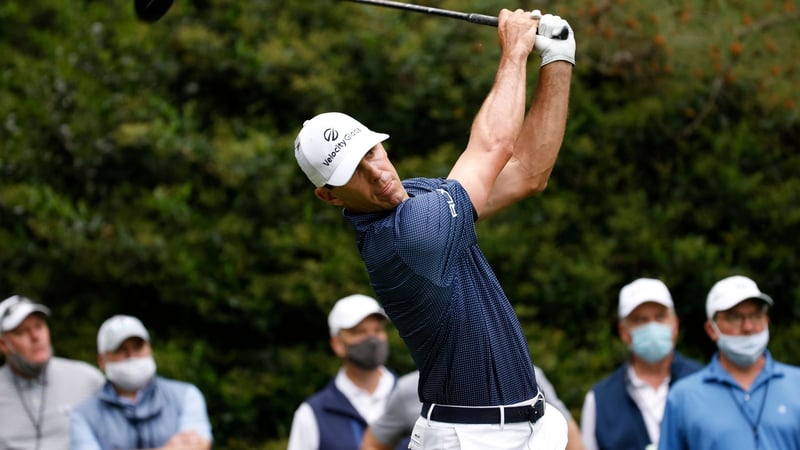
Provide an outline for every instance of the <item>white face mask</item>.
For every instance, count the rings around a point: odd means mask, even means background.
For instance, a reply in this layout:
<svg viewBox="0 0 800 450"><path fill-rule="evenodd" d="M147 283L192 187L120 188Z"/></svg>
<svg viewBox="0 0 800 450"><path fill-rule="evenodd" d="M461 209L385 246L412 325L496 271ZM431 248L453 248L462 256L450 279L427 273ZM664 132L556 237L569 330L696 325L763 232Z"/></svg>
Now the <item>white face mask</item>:
<svg viewBox="0 0 800 450"><path fill-rule="evenodd" d="M769 340L769 332L768 328L759 333L750 335L730 335L722 334L717 327L716 323L712 322L712 327L718 336L717 345L720 351L734 364L742 368L747 368L753 365L764 353L767 347Z"/></svg>
<svg viewBox="0 0 800 450"><path fill-rule="evenodd" d="M105 373L107 378L121 390L129 392L134 392L143 388L153 377L156 371L156 364L152 356L145 356L147 357L131 358L117 362L106 362L105 367Z"/></svg>

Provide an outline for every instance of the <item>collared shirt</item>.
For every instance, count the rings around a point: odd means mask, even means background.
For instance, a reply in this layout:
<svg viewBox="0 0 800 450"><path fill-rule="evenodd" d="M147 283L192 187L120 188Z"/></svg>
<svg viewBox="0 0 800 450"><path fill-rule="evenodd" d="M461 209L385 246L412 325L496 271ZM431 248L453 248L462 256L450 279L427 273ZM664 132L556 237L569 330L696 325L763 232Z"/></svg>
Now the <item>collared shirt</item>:
<svg viewBox="0 0 800 450"><path fill-rule="evenodd" d="M719 355L715 354L711 361L705 368L673 385L668 397L661 430L658 450L800 450L800 396L797 391L800 384L800 368L775 361L767 350L765 366L746 392L719 363Z"/></svg>
<svg viewBox="0 0 800 450"><path fill-rule="evenodd" d="M660 426L669 389L670 378L668 375L658 388L654 389L650 384L639 378L632 366L628 365L626 390L640 411L652 443L657 443L660 435ZM596 409L594 391L589 391L585 397L581 418L581 429L585 450L598 450L599 446L595 437Z"/></svg>
<svg viewBox="0 0 800 450"><path fill-rule="evenodd" d="M662 420L671 378L668 375L657 388L653 388L650 384L638 377L633 366L628 366L628 382L627 389L629 394L636 404L641 412L649 435L653 443L658 443L660 434L660 425Z"/></svg>
<svg viewBox="0 0 800 450"><path fill-rule="evenodd" d="M203 395L195 385L188 383L156 376L150 383L138 392L136 402L131 401L118 395L111 384L107 382L99 393L78 406L72 414L71 429L72 450L104 450L161 447L175 434L181 431L192 430L208 440L213 440L211 428Z"/></svg>
<svg viewBox="0 0 800 450"><path fill-rule="evenodd" d="M651 427L647 425L648 417L652 421L658 421L663 413L663 404L660 413L656 410L664 393L653 389L634 376L632 382L630 363L626 362L618 367L609 375L592 387L585 397L581 414L581 436L586 450L641 450L654 448L654 438ZM667 390L686 377L704 367L699 363L682 355L675 350L670 364ZM643 401L642 392L649 392L648 401ZM654 409L643 409L644 405Z"/></svg>
<svg viewBox="0 0 800 450"><path fill-rule="evenodd" d="M355 385L346 375L344 368L340 368L334 379L335 385L369 425L384 412L390 394L395 387L395 376L386 367L380 367L381 376L375 391L371 393ZM310 450L319 448L319 430L313 410L307 402L303 402L296 411L292 423L287 450Z"/></svg>
<svg viewBox="0 0 800 450"><path fill-rule="evenodd" d="M98 391L104 382L104 377L98 369L85 362L56 357L52 357L45 370L43 383L39 380L28 380L15 375L6 364L0 368L0 417L2 421L0 428L0 449L29 449L33 450L37 448L36 423L40 426L41 437L37 447L42 450L70 450L70 413L75 406Z"/></svg>
<svg viewBox="0 0 800 450"><path fill-rule="evenodd" d="M416 178L402 181L411 197L390 211L355 215L345 210L345 216L358 232L357 244L377 297L399 332L420 371L420 394L422 402L464 406L510 405L532 400L538 391L527 341L517 317L498 280L478 246L475 224L475 211L466 190L455 180Z"/></svg>

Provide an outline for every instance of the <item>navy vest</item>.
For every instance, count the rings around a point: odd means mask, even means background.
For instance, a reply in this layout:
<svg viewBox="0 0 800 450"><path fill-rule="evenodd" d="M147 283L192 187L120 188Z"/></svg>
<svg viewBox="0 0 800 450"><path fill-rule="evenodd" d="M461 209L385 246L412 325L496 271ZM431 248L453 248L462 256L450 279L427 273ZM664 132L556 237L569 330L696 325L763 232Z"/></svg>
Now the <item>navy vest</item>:
<svg viewBox="0 0 800 450"><path fill-rule="evenodd" d="M623 364L605 379L598 383L593 388L596 405L596 424L595 433L599 450L644 450L651 442L641 411L628 393L626 386L628 364ZM675 352L670 368L670 386L679 379L699 370L704 366Z"/></svg>
<svg viewBox="0 0 800 450"><path fill-rule="evenodd" d="M367 424L341 391L336 388L334 378L324 388L310 397L307 401L314 413L319 430L319 450L359 450ZM397 446L398 450L407 448L409 439L405 439Z"/></svg>

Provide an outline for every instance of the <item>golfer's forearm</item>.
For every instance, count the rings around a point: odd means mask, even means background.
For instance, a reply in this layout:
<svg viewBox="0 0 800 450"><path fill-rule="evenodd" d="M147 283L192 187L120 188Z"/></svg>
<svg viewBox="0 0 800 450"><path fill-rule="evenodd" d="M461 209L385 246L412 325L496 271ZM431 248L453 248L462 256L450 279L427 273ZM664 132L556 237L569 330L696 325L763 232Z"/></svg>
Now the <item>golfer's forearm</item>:
<svg viewBox="0 0 800 450"><path fill-rule="evenodd" d="M568 113L568 108L572 69L572 64L560 61L546 65L541 69L535 95L514 149L513 158L520 160L520 167L530 179L528 185L534 194L544 189L557 157L563 141Z"/></svg>
<svg viewBox="0 0 800 450"><path fill-rule="evenodd" d="M563 140L568 109L568 103L572 66L568 63L557 62L546 65L541 72L534 100L526 117L513 151L513 155L498 176L489 195L484 212L479 218L483 220L501 211L515 202L540 192L545 189Z"/></svg>
<svg viewBox="0 0 800 450"><path fill-rule="evenodd" d="M525 112L526 92L526 60L522 58L504 57L499 65L492 88L480 108L472 124L469 146L484 152L491 152L498 149L507 153L506 158L511 157L511 152L522 127Z"/></svg>
<svg viewBox="0 0 800 450"><path fill-rule="evenodd" d="M524 58L513 59L504 57L499 66L494 85L473 121L469 143L449 174L448 178L458 180L467 192L479 217L483 216L489 196L498 175L511 157L516 139L522 126L525 107L525 74L526 62Z"/></svg>
<svg viewBox="0 0 800 450"><path fill-rule="evenodd" d="M498 179L497 183L501 188L506 184L505 191L519 191L513 194L517 199L541 192L545 188L563 141L567 119L572 67L569 63L559 61L544 66L541 70L534 98L516 142L511 160Z"/></svg>

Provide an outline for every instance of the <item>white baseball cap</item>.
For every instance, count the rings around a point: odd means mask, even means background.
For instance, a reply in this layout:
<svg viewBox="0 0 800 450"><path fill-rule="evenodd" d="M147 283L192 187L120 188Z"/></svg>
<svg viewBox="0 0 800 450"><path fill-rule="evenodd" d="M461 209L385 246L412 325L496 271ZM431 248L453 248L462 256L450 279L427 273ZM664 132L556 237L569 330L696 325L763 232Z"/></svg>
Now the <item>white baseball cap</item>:
<svg viewBox="0 0 800 450"><path fill-rule="evenodd" d="M295 157L300 167L312 183L318 187L326 185L339 186L346 184L350 179L363 156L377 144L389 138L387 134L373 132L354 118L340 112L330 112L321 114L305 122L295 141Z"/></svg>
<svg viewBox="0 0 800 450"><path fill-rule="evenodd" d="M126 315L115 315L104 322L101 326L98 333L97 340L98 353L103 354L107 352L117 350L122 343L127 339L133 337L138 337L148 342L151 340L147 330L139 319L135 317Z"/></svg>
<svg viewBox="0 0 800 450"><path fill-rule="evenodd" d="M717 312L727 310L746 300L753 299L759 299L771 307L774 303L773 299L769 296L761 291L753 280L747 277L739 275L735 275L720 280L713 285L708 295L706 303L706 312L708 320L712 320Z"/></svg>
<svg viewBox="0 0 800 450"><path fill-rule="evenodd" d="M343 329L349 329L354 327L369 316L376 314L388 320L388 318L383 309L374 298L360 294L354 294L340 299L336 302L328 316L328 323L331 336L335 336Z"/></svg>
<svg viewBox="0 0 800 450"><path fill-rule="evenodd" d="M674 309L673 299L667 287L661 280L649 278L640 278L624 286L620 291L619 298L618 315L620 319L626 318L635 308L644 303L649 302L653 302L658 303L670 309Z"/></svg>
<svg viewBox="0 0 800 450"><path fill-rule="evenodd" d="M50 309L43 305L34 303L29 299L18 295L14 295L0 302L0 330L4 333L16 329L29 315L37 312L49 316L50 314Z"/></svg>

